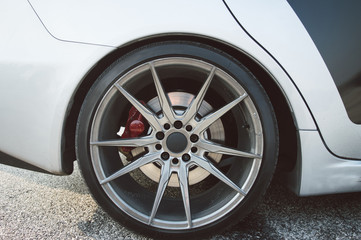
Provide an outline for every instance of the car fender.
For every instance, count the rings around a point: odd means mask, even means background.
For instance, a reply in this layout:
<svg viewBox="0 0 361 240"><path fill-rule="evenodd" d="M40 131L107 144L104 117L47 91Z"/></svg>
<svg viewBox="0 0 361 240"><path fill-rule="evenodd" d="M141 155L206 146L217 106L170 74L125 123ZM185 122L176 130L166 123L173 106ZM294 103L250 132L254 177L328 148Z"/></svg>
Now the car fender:
<svg viewBox="0 0 361 240"><path fill-rule="evenodd" d="M229 45L243 52L252 58L270 73L287 97L296 119L295 124L298 129L311 130L316 130L316 126L309 112L300 95L287 74L277 62L244 31L240 27L228 10L225 4L220 1L176 1L170 6L167 1L159 1L153 2L141 1L136 5L112 0L102 1L79 1L75 2L65 1L54 1L50 2L42 0L29 0L31 4L50 34L59 40L116 47L120 48L136 41L157 36L177 35L200 36L218 41ZM78 18L79 12L82 12L83 18ZM156 11L149 11L149 9L159 9ZM206 12L204 6L209 6Z"/></svg>
<svg viewBox="0 0 361 240"><path fill-rule="evenodd" d="M4 13L0 15L0 31L4 33L0 40L0 113L0 151L49 172L62 175L64 172L61 160L61 144L63 124L66 115L67 107L72 98L74 92L83 76L95 65L98 60L115 48L109 47L72 43L57 40L50 36L26 1L16 0L0 2L0 7Z"/></svg>

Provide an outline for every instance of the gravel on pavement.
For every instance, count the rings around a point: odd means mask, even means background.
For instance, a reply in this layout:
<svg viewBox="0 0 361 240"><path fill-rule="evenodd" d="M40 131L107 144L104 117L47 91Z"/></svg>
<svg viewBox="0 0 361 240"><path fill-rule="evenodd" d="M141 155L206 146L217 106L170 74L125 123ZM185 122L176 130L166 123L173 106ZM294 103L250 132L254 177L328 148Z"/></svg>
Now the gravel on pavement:
<svg viewBox="0 0 361 240"><path fill-rule="evenodd" d="M69 176L55 176L11 167L0 164L0 239L128 239L141 240L151 239L132 232L123 227L108 216L96 203L92 198L80 174L76 163L74 173ZM361 193L354 193L322 196L302 198L296 196L278 183L277 178L271 185L262 203L246 218L227 232L211 237L211 240L236 239L361 239Z"/></svg>

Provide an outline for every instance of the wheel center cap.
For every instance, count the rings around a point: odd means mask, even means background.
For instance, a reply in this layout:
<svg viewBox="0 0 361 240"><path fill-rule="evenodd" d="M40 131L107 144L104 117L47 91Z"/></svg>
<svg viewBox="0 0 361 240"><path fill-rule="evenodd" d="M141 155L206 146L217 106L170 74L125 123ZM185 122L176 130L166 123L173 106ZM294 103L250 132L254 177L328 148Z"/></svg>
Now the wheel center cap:
<svg viewBox="0 0 361 240"><path fill-rule="evenodd" d="M167 139L166 142L167 147L171 152L175 153L179 153L183 152L186 148L188 144L187 138L181 133L177 132L173 132L175 133L170 134Z"/></svg>

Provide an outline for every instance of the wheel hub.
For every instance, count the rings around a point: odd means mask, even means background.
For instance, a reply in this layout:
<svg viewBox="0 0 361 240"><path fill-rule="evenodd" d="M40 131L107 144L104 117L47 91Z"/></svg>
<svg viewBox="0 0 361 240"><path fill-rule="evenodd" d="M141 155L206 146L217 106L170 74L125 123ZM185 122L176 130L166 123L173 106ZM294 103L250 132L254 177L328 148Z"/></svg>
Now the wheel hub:
<svg viewBox="0 0 361 240"><path fill-rule="evenodd" d="M181 133L179 132L175 132L171 134L170 134L167 139L166 142L167 147L171 152L175 153L179 153L183 152L186 148L188 144L187 138Z"/></svg>
<svg viewBox="0 0 361 240"><path fill-rule="evenodd" d="M171 124L166 124L165 137L161 146L162 146L163 150L169 151L171 158L181 158L183 154L191 150L191 146L190 137L187 133L187 126L184 126L179 129L176 123L172 128ZM177 114L182 115L187 108L194 97L192 94L184 92L169 92L168 96L173 108ZM209 127L208 138L221 142L225 139L223 123L219 120L218 120ZM195 167L190 170L189 175L189 185L197 184L209 176L209 173L200 167ZM144 174L155 182L159 182L160 172L160 167L156 164L148 164L139 168ZM147 105L156 113L161 113L162 111L157 97L156 97L147 102ZM204 100L199 110L200 117L206 115L213 110L212 106ZM175 133L181 134L187 139L180 144L172 137L168 147L168 138ZM179 187L179 182L176 174L172 174L168 185L172 187ZM220 161L222 157L222 154L210 153L207 155L216 162ZM182 145L182 150L177 150L178 146L174 146L172 151L172 143L174 139L174 145ZM176 134L174 138L183 138Z"/></svg>

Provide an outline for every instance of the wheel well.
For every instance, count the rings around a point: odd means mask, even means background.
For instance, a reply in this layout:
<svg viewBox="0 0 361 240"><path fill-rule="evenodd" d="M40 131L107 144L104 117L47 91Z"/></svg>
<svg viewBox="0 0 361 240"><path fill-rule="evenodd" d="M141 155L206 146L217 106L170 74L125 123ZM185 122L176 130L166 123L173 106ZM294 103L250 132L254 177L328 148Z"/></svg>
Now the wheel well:
<svg viewBox="0 0 361 240"><path fill-rule="evenodd" d="M296 130L291 112L286 99L282 92L272 77L258 64L252 59L240 50L221 42L210 39L197 36L173 35L171 36L160 36L131 43L126 46L117 49L100 60L87 74L83 79L79 87L73 96L73 100L68 107L68 113L64 126L62 144L62 165L65 173L70 174L73 170L73 161L76 160L75 147L75 136L77 119L83 102L88 91L95 81L106 68L117 59L132 50L147 44L163 41L181 40L188 41L198 42L209 45L223 51L236 59L246 66L260 82L267 93L270 99L275 111L278 123L280 140L279 158L277 170L288 171L292 170L295 165L297 156L297 139Z"/></svg>

